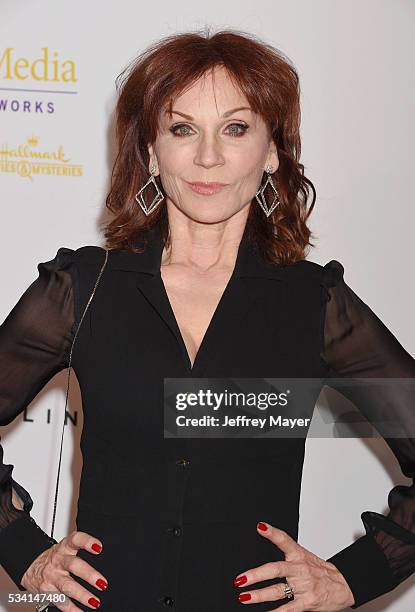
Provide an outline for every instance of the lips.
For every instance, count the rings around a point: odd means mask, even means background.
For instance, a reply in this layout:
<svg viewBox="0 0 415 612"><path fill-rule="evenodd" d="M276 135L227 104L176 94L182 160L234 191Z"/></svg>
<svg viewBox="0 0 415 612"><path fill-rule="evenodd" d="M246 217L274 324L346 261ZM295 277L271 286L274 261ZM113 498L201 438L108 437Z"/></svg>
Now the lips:
<svg viewBox="0 0 415 612"><path fill-rule="evenodd" d="M204 195L212 195L218 192L224 188L226 184L215 182L199 182L189 183L188 184L192 190L196 193Z"/></svg>
<svg viewBox="0 0 415 612"><path fill-rule="evenodd" d="M191 185L202 188L218 189L225 186L227 184L216 182L192 182Z"/></svg>

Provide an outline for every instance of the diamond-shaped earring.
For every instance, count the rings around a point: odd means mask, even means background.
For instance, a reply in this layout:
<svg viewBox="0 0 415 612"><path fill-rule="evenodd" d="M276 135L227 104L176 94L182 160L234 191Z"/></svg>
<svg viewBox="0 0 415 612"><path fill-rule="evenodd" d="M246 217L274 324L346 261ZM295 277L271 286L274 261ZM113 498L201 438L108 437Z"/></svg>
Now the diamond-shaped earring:
<svg viewBox="0 0 415 612"><path fill-rule="evenodd" d="M268 175L267 179L256 194L256 198L259 204L268 218L279 204L280 204L278 191L276 189L274 183L272 179L272 166L268 165L265 170ZM266 188L269 183L275 195L272 204L268 207L264 193Z"/></svg>
<svg viewBox="0 0 415 612"><path fill-rule="evenodd" d="M139 190L135 196L135 199L140 206L143 211L147 216L153 212L164 198L164 194L162 192L159 188L153 174L156 169L156 167L153 163L150 168L151 175L149 179L145 185ZM150 185L151 182L156 190L156 194L152 202L148 207L143 197L144 190Z"/></svg>

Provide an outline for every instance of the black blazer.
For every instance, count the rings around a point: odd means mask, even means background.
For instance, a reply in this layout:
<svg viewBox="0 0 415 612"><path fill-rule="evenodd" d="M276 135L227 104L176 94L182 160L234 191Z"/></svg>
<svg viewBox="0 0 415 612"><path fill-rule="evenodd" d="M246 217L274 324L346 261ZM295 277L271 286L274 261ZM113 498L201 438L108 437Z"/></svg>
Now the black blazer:
<svg viewBox="0 0 415 612"><path fill-rule="evenodd" d="M193 369L160 275L163 241L157 228L150 232L148 249L141 254L113 250L75 342L72 363L82 394L84 421L81 442L83 461L76 527L103 540L103 552L96 557L82 550L77 553L104 574L110 585L105 593L75 577L102 601L100 609L150 612L170 608L179 612L241 610L233 578L243 571L269 561L284 559L282 552L256 533L256 523L262 519L298 538L299 503L305 441L298 438L168 439L163 436L163 382L165 378L238 378L321 377L328 386L335 377L415 377L415 362L381 321L344 281L342 265L333 259L324 266L304 260L288 266L266 264L242 236L235 267L200 346ZM39 277L30 285L0 327L0 424L6 425L22 412L53 375L67 367L72 339L103 262L106 251L95 245L76 249L60 248L53 259L38 265ZM329 559L343 573L355 597L355 608L389 591L415 571L415 491L413 486L395 486L388 495L389 515L366 511L361 515L367 533ZM1 462L0 533L0 563L17 585L32 560L54 542L29 516L33 502L28 492L12 478L13 465ZM375 421L383 410L402 424L403 431L414 431L415 392L363 388L344 392L370 421ZM409 436L386 440L407 477L415 476L415 444ZM26 503L22 512L11 507L12 485ZM250 605L256 610L272 610L289 600ZM286 580L280 578L253 585L258 588Z"/></svg>

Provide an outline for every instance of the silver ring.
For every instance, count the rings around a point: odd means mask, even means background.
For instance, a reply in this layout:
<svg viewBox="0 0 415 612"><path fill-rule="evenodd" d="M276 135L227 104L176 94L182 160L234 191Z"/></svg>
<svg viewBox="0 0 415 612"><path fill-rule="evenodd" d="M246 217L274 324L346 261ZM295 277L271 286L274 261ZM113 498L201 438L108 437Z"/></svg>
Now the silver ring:
<svg viewBox="0 0 415 612"><path fill-rule="evenodd" d="M284 592L285 596L290 599L294 597L294 588L288 584L288 582L285 583Z"/></svg>

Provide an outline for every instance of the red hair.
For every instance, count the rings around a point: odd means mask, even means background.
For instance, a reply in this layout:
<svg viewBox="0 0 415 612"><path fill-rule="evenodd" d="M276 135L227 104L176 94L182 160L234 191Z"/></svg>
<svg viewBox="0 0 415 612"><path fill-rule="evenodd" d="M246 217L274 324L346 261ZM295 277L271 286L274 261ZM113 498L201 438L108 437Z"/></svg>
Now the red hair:
<svg viewBox="0 0 415 612"><path fill-rule="evenodd" d="M106 206L115 216L104 228L107 248L141 252L132 243L156 224L160 224L165 240L169 241L168 217L164 200L147 218L135 200L135 194L149 180L148 161L148 144L155 143L161 109L165 107L171 109L176 97L206 73L218 66L223 66L234 84L246 98L254 112L262 116L277 147L280 168L271 176L278 191L280 203L268 219L254 198L250 206L246 229L249 240L253 242L266 261L287 264L306 258L306 246L314 246L310 241L311 233L306 223L315 203L316 193L313 184L304 175L304 167L299 161L301 149L300 133L300 91L298 74L290 61L283 53L249 33L231 30L223 30L214 34L193 32L170 35L154 43L140 54L115 80L119 96L116 107L116 127L117 153L112 172L110 190L106 198ZM273 192L268 186L265 193L268 203L272 202ZM151 191L149 202L154 198L155 190L149 187L146 191ZM313 193L311 204L307 207L310 189ZM162 191L160 177L154 178Z"/></svg>

